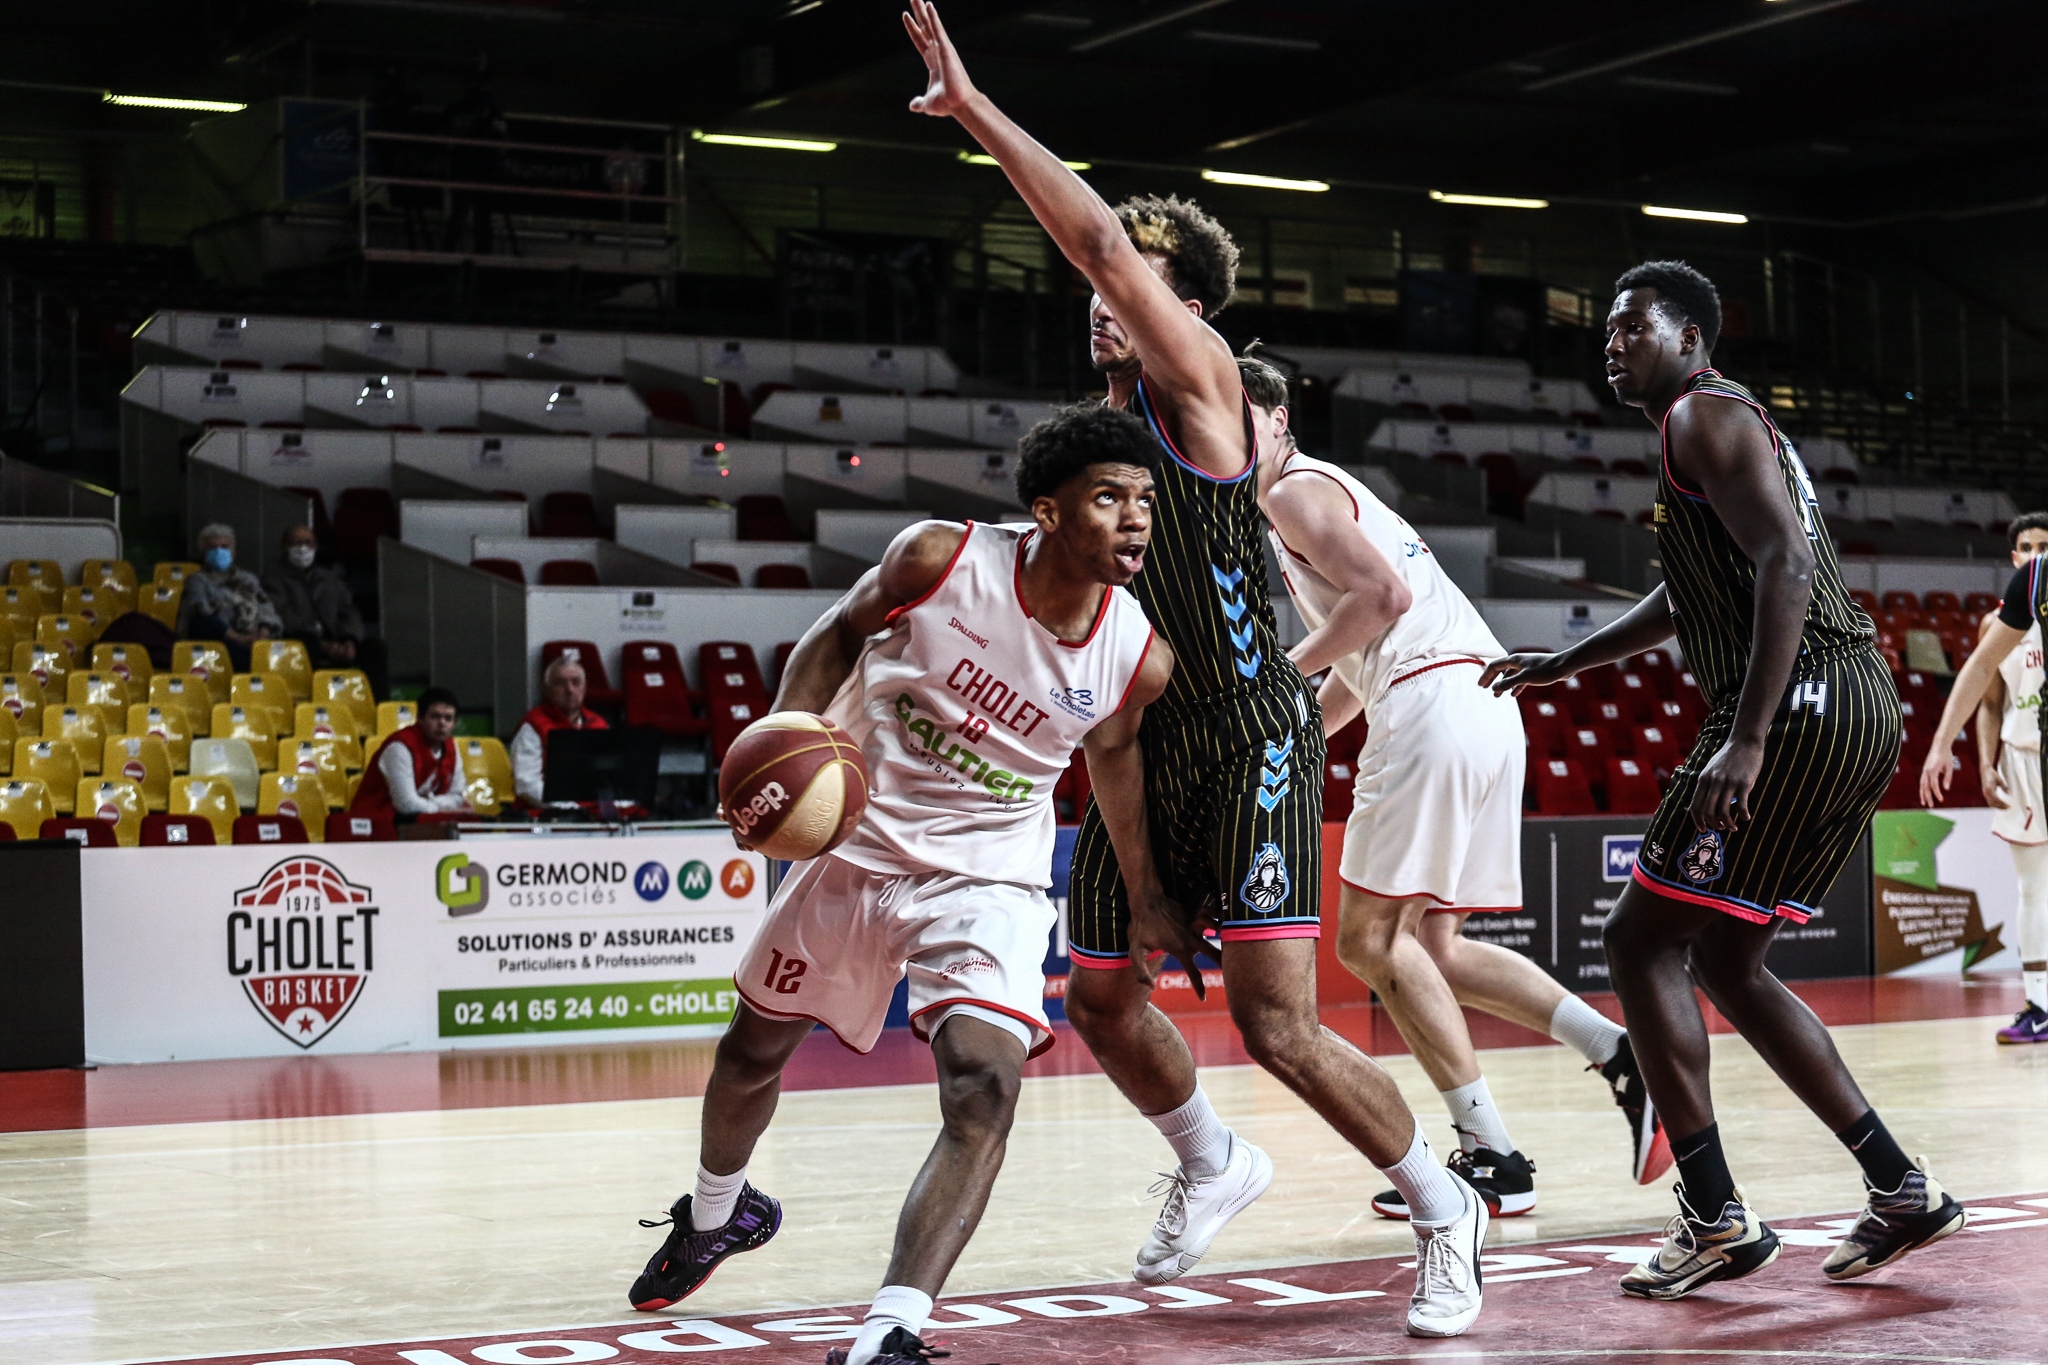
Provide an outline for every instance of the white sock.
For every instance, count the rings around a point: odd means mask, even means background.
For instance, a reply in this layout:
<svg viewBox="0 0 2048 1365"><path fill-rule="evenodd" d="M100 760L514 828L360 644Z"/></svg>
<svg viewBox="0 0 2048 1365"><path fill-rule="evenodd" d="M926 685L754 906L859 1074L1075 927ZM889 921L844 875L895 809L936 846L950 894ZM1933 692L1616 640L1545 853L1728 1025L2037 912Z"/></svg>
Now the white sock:
<svg viewBox="0 0 2048 1365"><path fill-rule="evenodd" d="M1394 1165L1382 1169L1402 1196L1410 1212L1411 1222L1443 1223L1462 1215L1465 1209L1464 1196L1457 1183L1438 1162L1425 1138L1421 1123L1417 1120L1411 1145L1404 1157Z"/></svg>
<svg viewBox="0 0 2048 1365"><path fill-rule="evenodd" d="M1439 1093L1449 1112L1462 1149L1468 1153L1482 1147L1504 1155L1516 1150L1483 1076L1467 1085Z"/></svg>
<svg viewBox="0 0 2048 1365"><path fill-rule="evenodd" d="M2048 1010L2048 971L2026 965L2048 961L2048 843L2033 845L2010 845L2019 884L2017 945L2023 966L2022 976L2027 999L2038 1007Z"/></svg>
<svg viewBox="0 0 2048 1365"><path fill-rule="evenodd" d="M847 1365L868 1365L878 1355L882 1343L894 1329L901 1327L915 1335L920 1335L933 1307L933 1298L917 1289L905 1286L885 1286L876 1295L847 1358Z"/></svg>
<svg viewBox="0 0 2048 1365"><path fill-rule="evenodd" d="M1576 995L1567 994L1554 1011L1547 1030L1553 1039L1576 1050L1591 1064L1603 1065L1612 1059L1626 1031L1622 1026L1608 1019Z"/></svg>
<svg viewBox="0 0 2048 1365"><path fill-rule="evenodd" d="M729 1175L715 1175L700 1164L692 1200L690 1220L694 1231L708 1231L722 1226L731 1219L746 1180L746 1166Z"/></svg>
<svg viewBox="0 0 2048 1365"><path fill-rule="evenodd" d="M1199 1083L1190 1099L1170 1112L1146 1116L1167 1140L1177 1155L1184 1174L1195 1181L1218 1175L1228 1164L1232 1131L1220 1121Z"/></svg>

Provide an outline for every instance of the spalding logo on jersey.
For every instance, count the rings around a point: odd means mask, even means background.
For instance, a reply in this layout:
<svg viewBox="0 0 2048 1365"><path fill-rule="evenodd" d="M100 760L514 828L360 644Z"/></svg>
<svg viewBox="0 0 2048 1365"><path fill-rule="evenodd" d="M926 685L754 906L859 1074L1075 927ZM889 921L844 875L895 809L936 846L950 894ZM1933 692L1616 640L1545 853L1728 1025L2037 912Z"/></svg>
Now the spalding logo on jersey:
<svg viewBox="0 0 2048 1365"><path fill-rule="evenodd" d="M1687 848L1680 857L1680 868L1688 879L1697 884L1711 883L1719 879L1724 872L1724 854L1721 836L1718 831L1707 831L1700 834Z"/></svg>
<svg viewBox="0 0 2048 1365"><path fill-rule="evenodd" d="M1261 913L1271 912L1286 900L1291 890L1291 881L1283 856L1275 843L1267 842L1259 848L1240 890L1240 897L1245 903Z"/></svg>

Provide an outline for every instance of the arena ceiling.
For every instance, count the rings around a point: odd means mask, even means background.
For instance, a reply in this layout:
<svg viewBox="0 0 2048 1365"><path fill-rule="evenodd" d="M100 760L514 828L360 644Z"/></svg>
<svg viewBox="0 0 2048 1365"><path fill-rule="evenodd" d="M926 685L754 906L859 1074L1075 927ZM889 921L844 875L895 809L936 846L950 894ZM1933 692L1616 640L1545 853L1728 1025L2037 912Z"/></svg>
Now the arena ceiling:
<svg viewBox="0 0 2048 1365"><path fill-rule="evenodd" d="M1061 155L1101 162L1223 169L1370 187L1707 207L1823 224L1899 221L2041 203L2048 114L2038 0L1607 0L1473 0L1431 5L1408 0L950 0L943 11L980 84ZM510 110L647 120L714 130L824 137L856 145L941 149L963 144L957 129L904 112L922 74L886 0L97 0L23 10L0 57L0 121L18 131L128 128L150 113L98 107L99 89L244 100L271 94L367 95L393 69L427 95L452 93L484 57L499 101Z"/></svg>

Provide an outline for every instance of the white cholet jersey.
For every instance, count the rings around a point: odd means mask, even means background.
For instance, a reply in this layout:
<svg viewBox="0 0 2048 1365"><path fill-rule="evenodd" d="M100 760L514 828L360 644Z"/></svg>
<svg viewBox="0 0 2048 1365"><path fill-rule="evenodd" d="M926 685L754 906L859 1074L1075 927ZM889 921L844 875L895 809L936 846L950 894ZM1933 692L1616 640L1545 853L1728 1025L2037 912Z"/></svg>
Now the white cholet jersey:
<svg viewBox="0 0 2048 1365"><path fill-rule="evenodd" d="M1036 887L1049 886L1056 825L1051 793L1085 734L1123 706L1150 646L1154 633L1135 597L1122 588L1106 588L1093 628L1085 641L1063 642L1031 616L1020 591L1024 554L1035 527L969 524L954 559L929 593L893 611L887 627L867 641L853 671L825 713L859 744L870 775L871 796L861 823L833 855L880 873L911 875L933 870Z"/></svg>
<svg viewBox="0 0 2048 1365"><path fill-rule="evenodd" d="M2000 735L2005 745L2030 753L2039 753L2041 740L2039 720L2044 679L2043 640L2040 624L2036 622L2001 662L1999 671L2005 690L2005 706Z"/></svg>
<svg viewBox="0 0 2048 1365"><path fill-rule="evenodd" d="M1378 702L1389 687L1432 666L1464 660L1489 661L1505 653L1477 610L1449 578L1415 530L1362 483L1337 466L1296 452L1287 457L1280 477L1309 473L1331 480L1348 495L1357 524L1370 543L1400 572L1412 595L1412 605L1379 636L1358 651L1337 660L1332 669L1362 703L1366 722L1371 725ZM1323 626L1343 594L1282 539L1277 530L1269 530L1289 592L1298 612L1312 629Z"/></svg>

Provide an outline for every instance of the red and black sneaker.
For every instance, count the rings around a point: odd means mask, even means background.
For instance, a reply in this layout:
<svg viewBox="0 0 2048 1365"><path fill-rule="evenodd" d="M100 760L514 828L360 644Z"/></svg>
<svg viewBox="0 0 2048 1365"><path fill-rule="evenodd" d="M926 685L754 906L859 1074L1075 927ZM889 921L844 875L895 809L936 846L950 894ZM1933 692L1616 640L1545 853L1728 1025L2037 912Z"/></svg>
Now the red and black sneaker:
<svg viewBox="0 0 2048 1365"><path fill-rule="evenodd" d="M1630 1127L1632 1176L1639 1185L1652 1184L1674 1164L1668 1136L1642 1081L1630 1039L1624 1034L1615 1053L1607 1063L1586 1068L1598 1071L1611 1088L1616 1102Z"/></svg>
<svg viewBox="0 0 2048 1365"><path fill-rule="evenodd" d="M633 1285L628 1298L635 1310L654 1311L667 1307L695 1292L727 1257L763 1246L776 1235L783 1215L779 1203L746 1183L742 1189L732 1217L721 1227L704 1231L693 1230L690 1217L691 1194L678 1199L665 1220L639 1220L642 1227L672 1226L666 1240Z"/></svg>

